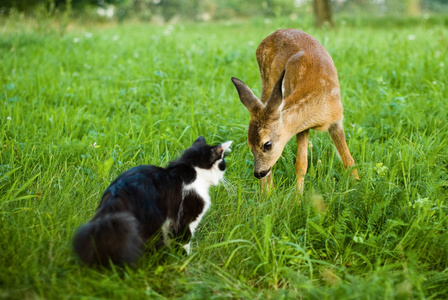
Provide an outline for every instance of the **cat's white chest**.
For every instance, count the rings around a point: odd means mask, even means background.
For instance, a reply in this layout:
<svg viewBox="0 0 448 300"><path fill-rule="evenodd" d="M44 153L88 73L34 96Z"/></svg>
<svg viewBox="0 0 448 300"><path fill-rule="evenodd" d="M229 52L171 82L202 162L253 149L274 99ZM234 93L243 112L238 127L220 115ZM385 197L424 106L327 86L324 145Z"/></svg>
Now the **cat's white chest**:
<svg viewBox="0 0 448 300"><path fill-rule="evenodd" d="M199 223L203 216L209 208L211 204L211 201L209 193L209 189L210 185L209 183L198 176L194 182L184 186L183 192L183 196L193 192L197 194L202 200L204 203L204 207L202 211L192 224L197 222L198 223ZM197 224L193 227L196 228ZM193 230L191 230L192 234L193 234ZM191 229L191 225L190 228Z"/></svg>
<svg viewBox="0 0 448 300"><path fill-rule="evenodd" d="M198 216L189 226L192 236L199 223L211 205L211 201L209 193L209 189L211 185L216 185L223 176L217 172L213 168L209 170L199 168L195 168L196 174L196 178L193 182L189 184L184 186L183 193L185 195L191 192L196 193L201 198L204 203L204 206L202 211Z"/></svg>
<svg viewBox="0 0 448 300"><path fill-rule="evenodd" d="M210 186L217 185L223 176L223 172L219 170L217 162L211 169L204 169L195 167L196 174L196 178L193 182L189 184L184 186L184 193L187 193L193 191L199 195L204 201L206 205L210 205L210 201L209 190Z"/></svg>
<svg viewBox="0 0 448 300"><path fill-rule="evenodd" d="M183 194L187 194L191 192L194 192L206 201L207 197L210 202L210 198L208 193L209 187L210 185L198 178L195 178L197 179L193 182L189 184L184 186L183 190Z"/></svg>
<svg viewBox="0 0 448 300"><path fill-rule="evenodd" d="M220 170L218 165L219 161L210 169L204 169L195 167L196 174L196 178L193 182L183 187L183 197L190 193L194 193L198 195L202 200L204 205L202 211L193 222L190 223L189 227L192 237L195 231L201 220L205 214L208 210L211 204L211 199L209 193L209 188L214 185L217 185L222 178L224 172ZM183 245L188 254L190 251L190 243Z"/></svg>

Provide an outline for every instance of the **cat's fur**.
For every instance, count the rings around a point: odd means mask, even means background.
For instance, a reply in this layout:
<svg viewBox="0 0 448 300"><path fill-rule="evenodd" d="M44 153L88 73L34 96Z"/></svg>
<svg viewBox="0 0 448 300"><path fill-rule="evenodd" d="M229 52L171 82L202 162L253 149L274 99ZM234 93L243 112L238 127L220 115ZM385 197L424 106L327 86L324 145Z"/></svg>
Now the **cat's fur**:
<svg viewBox="0 0 448 300"><path fill-rule="evenodd" d="M186 150L180 158L172 162L165 168L148 165L137 166L122 173L106 190L103 195L96 214L90 222L80 227L75 234L73 242L75 252L87 265L108 265L110 261L114 263L133 263L139 258L144 243L152 239L157 239L154 244L159 247L167 243L169 236L184 245L185 250L189 253L190 247L189 242L197 226L210 205L209 187L218 184L222 178L226 167L224 159L224 152L229 149L231 141L215 146L206 145L205 139L201 136Z"/></svg>

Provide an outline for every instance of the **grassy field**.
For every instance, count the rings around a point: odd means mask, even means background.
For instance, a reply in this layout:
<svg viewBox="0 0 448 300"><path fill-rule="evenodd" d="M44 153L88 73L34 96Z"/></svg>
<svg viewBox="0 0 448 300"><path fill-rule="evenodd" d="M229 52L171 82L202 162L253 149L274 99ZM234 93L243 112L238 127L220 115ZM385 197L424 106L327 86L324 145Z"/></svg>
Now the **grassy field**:
<svg viewBox="0 0 448 300"><path fill-rule="evenodd" d="M393 23L370 25L342 23L333 31L318 31L296 20L254 21L164 26L133 24L118 26L73 26L63 35L44 26L36 28L17 23L2 22L0 29L0 249L0 298L16 299L97 298L117 299L166 298L204 299L215 298L266 299L290 298L319 299L414 299L448 297L448 89L448 29L444 23L427 25L423 21L394 27ZM126 169L141 164L165 165L193 142L198 135L204 135L210 144L233 140L226 176L229 184L212 189L212 208L200 225L192 244L192 255L187 258L168 252L143 257L135 267L94 270L80 264L71 247L71 239L76 228L93 216L102 192L115 177ZM327 133L312 132L310 137L309 166L303 197L295 195L295 140L289 143L274 170L275 189L269 197L260 196L258 182L253 176L253 160L245 139L249 114L240 102L230 80L232 76L242 79L260 96L261 88L254 50L264 37L280 27L297 27L311 33L328 49L338 69L345 115L344 123L349 147L357 164L360 181L355 183L343 168Z"/></svg>

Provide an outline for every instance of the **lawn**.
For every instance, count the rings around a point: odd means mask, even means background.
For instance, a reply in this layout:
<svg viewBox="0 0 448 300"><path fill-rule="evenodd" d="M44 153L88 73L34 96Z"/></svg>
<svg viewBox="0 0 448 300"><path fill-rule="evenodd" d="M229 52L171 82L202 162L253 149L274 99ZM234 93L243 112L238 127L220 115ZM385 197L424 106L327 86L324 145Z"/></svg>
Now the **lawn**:
<svg viewBox="0 0 448 300"><path fill-rule="evenodd" d="M206 299L214 298L263 299L269 298L344 299L448 298L448 70L448 30L446 23L422 19L411 23L378 22L365 25L360 21L340 22L335 30L317 30L299 20L253 20L205 24L153 25L132 23L119 25L73 25L63 34L51 25L34 27L18 22L1 20L0 33L0 297L9 299L100 298L115 299L164 298ZM233 140L232 152L228 157L227 184L211 189L212 207L198 228L189 257L167 252L144 256L136 266L103 270L91 269L81 264L72 251L71 242L74 230L93 216L103 191L116 176L127 169L140 164L166 165L192 143L200 134L213 144ZM360 180L354 182L339 160L328 133L312 132L310 136L309 165L303 195L297 195L295 189L295 140L288 143L274 170L275 189L268 197L259 194L259 183L253 175L253 159L246 142L249 114L239 100L230 78L234 76L245 81L260 96L261 86L254 52L263 38L279 27L295 27L311 33L328 49L338 69L344 110L344 125L349 148L357 164Z"/></svg>

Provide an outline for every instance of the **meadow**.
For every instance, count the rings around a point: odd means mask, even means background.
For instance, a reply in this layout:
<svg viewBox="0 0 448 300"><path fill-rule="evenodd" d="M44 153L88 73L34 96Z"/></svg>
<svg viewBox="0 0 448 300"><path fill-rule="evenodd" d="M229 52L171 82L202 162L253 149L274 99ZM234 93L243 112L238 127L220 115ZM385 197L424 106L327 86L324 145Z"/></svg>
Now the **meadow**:
<svg viewBox="0 0 448 300"><path fill-rule="evenodd" d="M342 22L334 30L317 30L299 20L252 20L203 24L154 25L134 23L118 25L76 24L62 34L50 26L29 26L25 23L2 20L0 31L0 298L15 299L156 299L171 298L194 299L438 299L448 297L448 90L448 29L445 22L422 20L408 23L380 22L363 25L362 21ZM177 253L164 252L144 256L135 266L92 269L81 264L72 252L71 239L76 228L92 217L105 188L120 172L140 164L165 165L193 143L200 134L213 144L233 140L232 151L227 160L226 184L211 189L213 207L204 218L192 242L192 255L185 257ZM289 142L274 169L275 189L267 197L260 194L258 181L253 175L253 159L246 141L249 114L239 100L230 78L235 77L245 81L260 96L261 88L255 52L260 41L277 28L301 28L316 37L331 54L338 70L344 111L344 126L349 148L357 164L360 180L355 182L343 167L328 134L314 131L310 134L309 165L303 195L297 195L295 189L295 139Z"/></svg>

